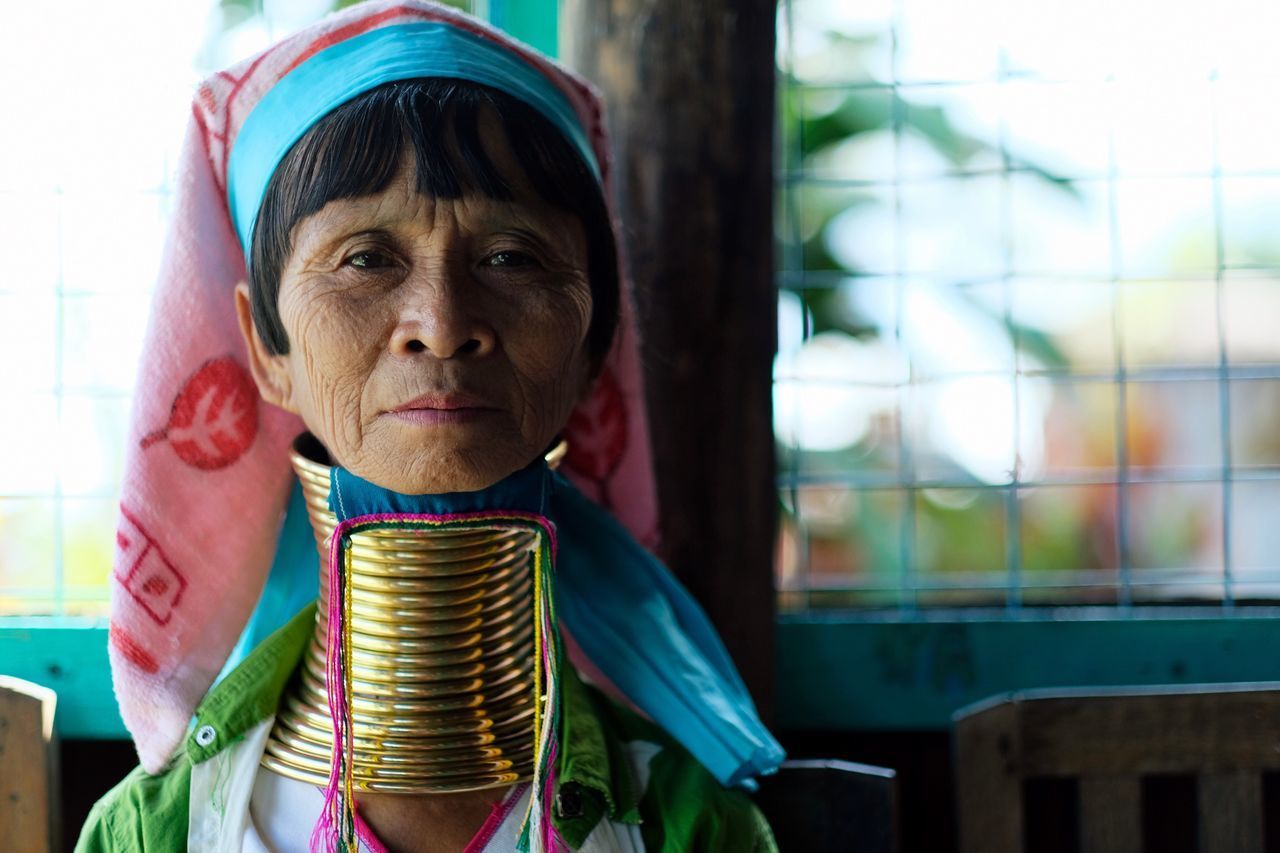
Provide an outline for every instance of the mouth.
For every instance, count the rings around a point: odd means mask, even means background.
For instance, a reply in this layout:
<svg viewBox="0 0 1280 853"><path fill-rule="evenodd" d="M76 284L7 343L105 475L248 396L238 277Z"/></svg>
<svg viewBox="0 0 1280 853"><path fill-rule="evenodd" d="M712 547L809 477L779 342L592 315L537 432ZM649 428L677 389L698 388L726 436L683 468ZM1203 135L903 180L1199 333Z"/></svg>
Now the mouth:
<svg viewBox="0 0 1280 853"><path fill-rule="evenodd" d="M454 392L455 393L432 393L416 398L387 411L386 414L403 421L416 424L433 424L466 423L498 415L501 410L484 399L474 395Z"/></svg>

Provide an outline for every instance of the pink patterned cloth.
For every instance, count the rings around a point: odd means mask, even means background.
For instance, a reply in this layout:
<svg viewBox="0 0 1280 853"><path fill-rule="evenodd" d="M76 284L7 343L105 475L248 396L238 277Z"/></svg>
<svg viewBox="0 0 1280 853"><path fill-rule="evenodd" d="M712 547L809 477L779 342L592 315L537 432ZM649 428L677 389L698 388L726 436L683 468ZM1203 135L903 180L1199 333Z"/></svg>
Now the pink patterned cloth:
<svg viewBox="0 0 1280 853"><path fill-rule="evenodd" d="M240 128L261 97L292 69L325 47L378 27L409 21L442 21L490 40L541 71L568 98L592 142L609 193L609 156L600 99L587 82L485 24L450 9L420 0L374 0L334 15L204 82L197 91L179 165L174 211L146 335L131 416L112 584L110 655L117 700L145 770L158 773L182 739L193 712L225 662L261 593L276 547L279 526L293 478L287 459L288 444L305 427L297 417L262 404L248 372L233 305L233 288L246 277L244 254L231 223L226 194L227 161ZM571 449L563 470L586 493L610 509L639 540L652 546L656 539L656 505L629 281L623 270L622 324L594 394L573 412L567 431ZM575 664L600 681L597 669L579 658Z"/></svg>

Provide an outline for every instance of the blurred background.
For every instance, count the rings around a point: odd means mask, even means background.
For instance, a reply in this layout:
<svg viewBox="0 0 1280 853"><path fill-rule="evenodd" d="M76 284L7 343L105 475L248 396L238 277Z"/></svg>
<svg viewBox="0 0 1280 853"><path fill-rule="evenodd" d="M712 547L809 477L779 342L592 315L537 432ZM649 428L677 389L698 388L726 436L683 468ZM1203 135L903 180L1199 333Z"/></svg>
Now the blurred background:
<svg viewBox="0 0 1280 853"><path fill-rule="evenodd" d="M1280 278L1280 249L1271 232L1280 209L1280 120L1269 106L1279 73L1270 44L1280 9L1269 3L1064 2L951 4L918 0L788 0L780 7L779 322L774 398L783 522L777 565L783 610L859 606L905 609L934 605L1109 604L1273 600L1280 591Z"/></svg>
<svg viewBox="0 0 1280 853"><path fill-rule="evenodd" d="M203 77L247 57L348 2L325 0L131 0L127 2L73 2L62 11L73 25L51 28L46 7L26 3L6 10L0 43L0 115L5 116L0 176L0 277L0 449L0 614L105 615L131 391L171 202L171 180L196 85Z"/></svg>
<svg viewBox="0 0 1280 853"><path fill-rule="evenodd" d="M774 370L781 526L776 575L783 610L991 605L1235 602L1280 598L1280 249L1268 233L1280 210L1280 120L1269 100L1277 82L1273 40L1280 9L1266 2L1110 2L953 4L920 0L783 0L778 17L779 94L777 227L779 351ZM75 26L54 30L34 3L8 9L0 40L0 111L6 118L0 181L0 448L0 614L103 615L132 377L164 236L172 168L197 80L330 11L331 0L136 2L72 4Z"/></svg>

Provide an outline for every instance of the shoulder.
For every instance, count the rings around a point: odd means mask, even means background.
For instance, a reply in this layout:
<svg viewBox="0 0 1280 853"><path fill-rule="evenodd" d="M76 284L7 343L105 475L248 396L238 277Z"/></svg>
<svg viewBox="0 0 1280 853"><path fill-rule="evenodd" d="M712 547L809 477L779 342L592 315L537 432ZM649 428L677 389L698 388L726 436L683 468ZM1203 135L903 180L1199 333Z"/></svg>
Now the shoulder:
<svg viewBox="0 0 1280 853"><path fill-rule="evenodd" d="M173 851L186 849L189 829L193 762L200 767L219 755L224 762L239 754L248 732L273 716L286 683L301 658L314 623L315 604L311 604L265 640L208 692L196 711L196 720L226 735L208 746L200 746L189 734L163 772L152 775L137 767L93 807L79 838L76 853Z"/></svg>
<svg viewBox="0 0 1280 853"><path fill-rule="evenodd" d="M169 851L186 849L191 766L184 752L180 751L173 764L163 773L152 775L137 767L96 803L90 812L75 848L76 853L98 853L108 851Z"/></svg>
<svg viewBox="0 0 1280 853"><path fill-rule="evenodd" d="M596 693L593 698L603 727L621 744L637 788L641 835L647 852L694 853L698 851L741 851L745 853L774 853L776 846L768 823L750 798L743 791L726 788L682 746L656 724Z"/></svg>

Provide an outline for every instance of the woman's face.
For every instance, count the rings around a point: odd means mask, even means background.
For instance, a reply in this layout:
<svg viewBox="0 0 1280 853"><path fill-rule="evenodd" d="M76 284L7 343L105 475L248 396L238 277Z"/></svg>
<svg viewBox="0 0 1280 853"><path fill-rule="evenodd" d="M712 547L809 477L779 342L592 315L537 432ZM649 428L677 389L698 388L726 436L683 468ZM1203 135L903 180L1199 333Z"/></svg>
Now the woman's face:
<svg viewBox="0 0 1280 853"><path fill-rule="evenodd" d="M281 275L278 306L290 348L286 355L269 354L252 328L246 285L237 290L237 303L255 377L265 399L299 415L340 466L385 488L412 494L478 490L527 465L546 449L588 387L590 371L584 344L592 311L584 230L576 217L545 205L522 181L515 181L516 199L508 203L470 193L457 200L424 197L417 192L411 157L385 191L373 196L332 202L294 227L292 254ZM491 156L508 177L521 174L495 123L481 117Z"/></svg>

